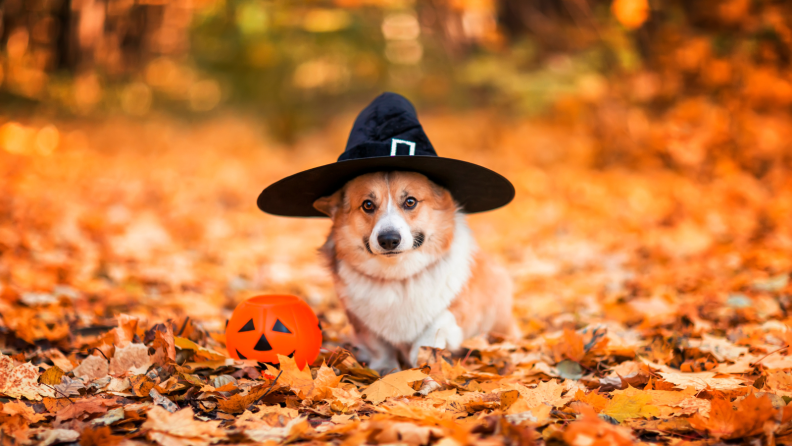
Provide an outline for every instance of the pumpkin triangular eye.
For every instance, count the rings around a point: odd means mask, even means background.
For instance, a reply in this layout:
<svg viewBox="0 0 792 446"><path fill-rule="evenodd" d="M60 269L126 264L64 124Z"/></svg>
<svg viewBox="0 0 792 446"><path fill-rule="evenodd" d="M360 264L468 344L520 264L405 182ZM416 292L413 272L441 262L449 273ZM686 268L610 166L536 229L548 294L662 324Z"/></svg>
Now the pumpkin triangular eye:
<svg viewBox="0 0 792 446"><path fill-rule="evenodd" d="M250 319L239 331L239 332L243 332L254 331L255 329L255 327L252 319Z"/></svg>
<svg viewBox="0 0 792 446"><path fill-rule="evenodd" d="M290 332L287 327L278 319L275 324L272 330L272 331L277 332L283 333L287 333L291 334L291 330Z"/></svg>
<svg viewBox="0 0 792 446"><path fill-rule="evenodd" d="M272 350L272 348L267 339L265 335L266 334L262 334L256 345L254 346L254 350L259 351L268 351Z"/></svg>

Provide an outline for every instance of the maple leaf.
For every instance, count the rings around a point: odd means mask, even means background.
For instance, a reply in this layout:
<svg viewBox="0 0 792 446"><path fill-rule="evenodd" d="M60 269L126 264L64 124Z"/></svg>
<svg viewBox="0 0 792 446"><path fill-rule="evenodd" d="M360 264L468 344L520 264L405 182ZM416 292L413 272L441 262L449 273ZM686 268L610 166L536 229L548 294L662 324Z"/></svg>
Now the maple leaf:
<svg viewBox="0 0 792 446"><path fill-rule="evenodd" d="M219 428L220 421L199 421L195 419L192 408L188 407L172 414L159 406L152 406L147 412L147 419L141 427L149 439L164 446L207 446L220 441L225 438L225 432Z"/></svg>
<svg viewBox="0 0 792 446"><path fill-rule="evenodd" d="M62 383L54 386L55 391L57 397L80 396L80 390L85 389L85 385L81 379L72 379L67 376L62 376Z"/></svg>
<svg viewBox="0 0 792 446"><path fill-rule="evenodd" d="M108 375L109 365L108 361L97 354L86 357L78 366L73 369L74 376L85 379L88 382L103 378Z"/></svg>
<svg viewBox="0 0 792 446"><path fill-rule="evenodd" d="M363 398L375 404L380 403L389 397L410 395L416 391L408 384L418 381L421 381L429 376L418 370L405 370L403 371L387 375L369 386L363 391L364 395Z"/></svg>
<svg viewBox="0 0 792 446"><path fill-rule="evenodd" d="M114 399L109 398L107 399L96 396L97 397L85 398L72 402L66 400L56 414L56 421L62 421L74 419L80 419L86 416L98 414L103 414L107 412L109 407L117 406L118 402Z"/></svg>
<svg viewBox="0 0 792 446"><path fill-rule="evenodd" d="M659 409L655 406L649 404L652 400L651 396L647 394L637 394L629 395L622 394L614 396L610 403L601 412L608 415L621 422L627 419L640 417L647 418L651 416L655 416L659 414Z"/></svg>
<svg viewBox="0 0 792 446"><path fill-rule="evenodd" d="M314 387L307 397L314 399L326 399L332 394L331 390L338 387L343 376L337 376L333 370L325 365L324 361L317 371L316 378L314 381Z"/></svg>
<svg viewBox="0 0 792 446"><path fill-rule="evenodd" d="M149 391L149 395L152 399L154 403L162 407L171 413L175 413L179 408L176 404L166 397L162 395L154 388Z"/></svg>
<svg viewBox="0 0 792 446"><path fill-rule="evenodd" d="M610 402L606 397L596 391L592 391L588 393L583 392L582 390L578 390L575 394L575 399L590 406L597 413L601 412Z"/></svg>
<svg viewBox="0 0 792 446"><path fill-rule="evenodd" d="M781 372L779 371L768 375L765 381L765 387L767 390L782 396L792 397L792 374L785 372Z"/></svg>
<svg viewBox="0 0 792 446"><path fill-rule="evenodd" d="M30 400L41 400L42 396L39 394L38 373L38 369L30 363L25 363L18 366L14 365L14 361L10 357L0 354L0 394L4 394L12 398L26 398Z"/></svg>
<svg viewBox="0 0 792 446"><path fill-rule="evenodd" d="M80 446L115 446L122 442L122 437L112 435L111 429L107 426L101 426L96 428L89 427L82 431L79 442Z"/></svg>
<svg viewBox="0 0 792 446"><path fill-rule="evenodd" d="M663 379L674 384L678 388L683 389L691 386L697 390L711 389L716 390L732 390L744 386L747 381L742 378L711 372L685 373L673 372L659 372Z"/></svg>
<svg viewBox="0 0 792 446"><path fill-rule="evenodd" d="M146 375L142 374L129 377L129 382L132 389L136 396L147 396L151 390L155 387L154 381Z"/></svg>
<svg viewBox="0 0 792 446"><path fill-rule="evenodd" d="M554 407L561 407L567 404L572 398L572 396L561 397L567 387L554 380L543 382L539 382L535 388L529 388L523 385L516 383L511 383L501 387L500 389L507 390L517 390L521 398L525 403L526 407L531 408L544 404Z"/></svg>
<svg viewBox="0 0 792 446"><path fill-rule="evenodd" d="M256 442L274 442L287 443L296 439L307 433L311 429L310 425L305 417L299 417L289 421L284 427L274 427L270 426L253 429L247 429L244 434L252 440Z"/></svg>
<svg viewBox="0 0 792 446"><path fill-rule="evenodd" d="M201 361L224 361L227 357L210 349L203 347L186 338L180 337L175 337L174 341L175 347L184 350L192 350L195 354L195 358Z"/></svg>
<svg viewBox="0 0 792 446"><path fill-rule="evenodd" d="M157 324L154 328L154 340L151 345L155 352L152 356L152 362L159 365L164 365L170 362L175 362L176 354L175 340L172 326L169 322L168 324Z"/></svg>
<svg viewBox="0 0 792 446"><path fill-rule="evenodd" d="M114 328L111 332L114 336L113 343L116 347L125 347L132 342L137 330L138 318L124 314L118 314L117 321L118 326Z"/></svg>
<svg viewBox="0 0 792 446"><path fill-rule="evenodd" d="M11 401L6 403L0 403L0 407L2 408L2 413L9 415L18 415L25 419L29 423L35 423L44 420L45 416L37 413L29 406L20 401Z"/></svg>
<svg viewBox="0 0 792 446"><path fill-rule="evenodd" d="M584 341L582 336L574 330L567 328L565 328L562 336L553 347L553 353L558 363L562 358L566 358L570 360L578 363L582 361L586 353Z"/></svg>
<svg viewBox="0 0 792 446"><path fill-rule="evenodd" d="M694 415L690 420L691 426L695 429L706 432L714 437L728 439L746 437L758 435L764 432L765 423L779 416L779 412L773 406L771 399L766 396L758 398L754 395L749 395L737 404L737 410L735 410L731 403L724 399L712 399L711 404L711 410L708 419L699 414Z"/></svg>
<svg viewBox="0 0 792 446"><path fill-rule="evenodd" d="M251 389L245 394L236 394L227 399L218 399L217 404L218 410L227 413L242 413L249 407L261 398L267 392L271 385L261 385Z"/></svg>
<svg viewBox="0 0 792 446"><path fill-rule="evenodd" d="M428 444L431 437L443 437L443 431L437 427L431 426L424 426L408 422L392 422L388 423L376 423L376 427L372 426L372 429L381 430L374 439L380 444L386 444L403 443L409 445L417 445Z"/></svg>
<svg viewBox="0 0 792 446"><path fill-rule="evenodd" d="M69 429L43 429L37 432L36 437L38 441L37 444L41 446L48 446L59 443L69 443L78 440L80 436L79 432Z"/></svg>
<svg viewBox="0 0 792 446"><path fill-rule="evenodd" d="M688 345L693 348L697 348L703 352L711 353L720 363L726 360L734 361L749 351L749 347L738 346L725 339L703 334L701 340L692 339L688 340Z"/></svg>
<svg viewBox="0 0 792 446"><path fill-rule="evenodd" d="M629 430L621 427L612 425L599 418L592 408L584 405L580 409L582 415L580 419L569 424L563 434L563 438L566 443L572 446L627 446L633 444L633 440Z"/></svg>
<svg viewBox="0 0 792 446"><path fill-rule="evenodd" d="M124 347L115 349L115 353L113 357L110 361L108 373L115 376L123 376L129 374L136 375L145 374L152 363L148 353L148 348L144 344L134 343L129 343Z"/></svg>
<svg viewBox="0 0 792 446"><path fill-rule="evenodd" d="M303 370L299 370L294 359L286 356L277 355L279 361L280 371L267 364L268 372L274 376L281 375L279 381L289 386L294 393L304 399L314 391L314 382L311 374L310 369L307 365Z"/></svg>

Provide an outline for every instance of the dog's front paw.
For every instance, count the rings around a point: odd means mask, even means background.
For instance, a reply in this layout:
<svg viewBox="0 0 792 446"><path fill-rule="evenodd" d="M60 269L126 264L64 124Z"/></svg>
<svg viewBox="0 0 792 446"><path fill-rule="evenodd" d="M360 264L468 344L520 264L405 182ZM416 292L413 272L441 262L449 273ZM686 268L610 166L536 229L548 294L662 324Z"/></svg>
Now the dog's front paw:
<svg viewBox="0 0 792 446"><path fill-rule="evenodd" d="M419 352L421 347L431 347L441 349L449 349L453 350L458 349L464 339L462 330L456 322L455 318L449 311L443 314L432 324L427 329L412 346L410 350L409 358L412 364L416 365Z"/></svg>

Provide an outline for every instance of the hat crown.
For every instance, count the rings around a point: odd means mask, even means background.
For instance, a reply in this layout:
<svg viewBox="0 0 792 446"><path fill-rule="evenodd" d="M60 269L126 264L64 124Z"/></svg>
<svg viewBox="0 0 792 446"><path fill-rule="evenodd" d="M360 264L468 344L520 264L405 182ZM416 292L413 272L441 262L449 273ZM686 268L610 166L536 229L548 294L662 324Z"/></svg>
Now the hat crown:
<svg viewBox="0 0 792 446"><path fill-rule="evenodd" d="M405 97L395 93L386 92L374 99L357 117L353 125L344 153L339 157L337 161L384 156L409 156L413 155L428 156L438 156L419 122L415 108Z"/></svg>

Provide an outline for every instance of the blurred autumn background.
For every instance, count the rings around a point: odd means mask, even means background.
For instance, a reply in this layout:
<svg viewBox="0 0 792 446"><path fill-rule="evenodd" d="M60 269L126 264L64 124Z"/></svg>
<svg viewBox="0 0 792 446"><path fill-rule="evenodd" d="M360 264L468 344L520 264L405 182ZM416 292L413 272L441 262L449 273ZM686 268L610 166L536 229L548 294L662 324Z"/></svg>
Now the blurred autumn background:
<svg viewBox="0 0 792 446"><path fill-rule="evenodd" d="M96 444L140 441L187 444L244 441L349 441L465 444L483 439L514 445L550 441L590 445L590 431L611 445L639 440L707 442L757 436L789 441L792 356L788 356L792 303L792 3L767 0L411 0L266 1L262 0L7 0L0 2L0 344L1 444L7 440ZM416 104L426 131L440 154L482 164L510 178L518 198L504 209L469 217L479 243L507 266L517 285L515 312L526 336L523 340L479 339L466 345L467 356L452 369L423 355L445 393L432 399L399 394L404 401L372 399L367 387L379 377L349 356L350 329L316 253L329 227L328 221L279 218L259 213L254 200L262 188L284 176L336 160L357 112L383 90L404 94ZM310 393L286 373L278 386L262 367L225 359L224 324L238 301L261 292L297 294L312 305L324 328L325 350L312 372ZM177 414L193 409L198 414L158 425L151 418L152 406ZM169 425L202 425L174 432ZM330 385L329 373L347 377Z"/></svg>

